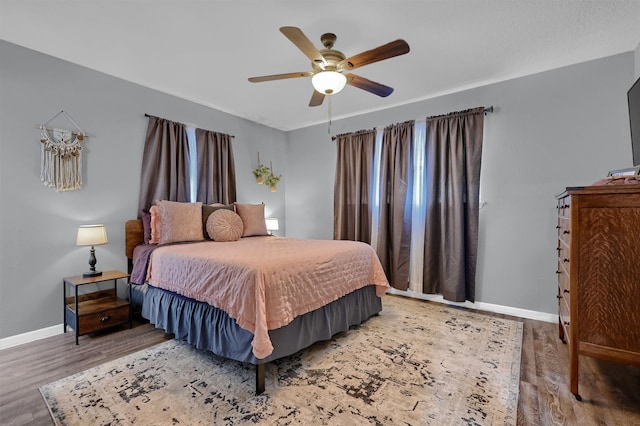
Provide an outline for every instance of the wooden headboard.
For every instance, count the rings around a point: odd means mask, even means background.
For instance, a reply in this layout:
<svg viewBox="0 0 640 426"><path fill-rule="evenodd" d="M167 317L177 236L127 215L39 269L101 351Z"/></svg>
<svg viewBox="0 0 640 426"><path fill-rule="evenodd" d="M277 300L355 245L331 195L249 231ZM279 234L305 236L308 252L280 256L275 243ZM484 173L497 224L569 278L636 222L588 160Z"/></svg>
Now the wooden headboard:
<svg viewBox="0 0 640 426"><path fill-rule="evenodd" d="M141 219L136 219L134 220L128 220L125 224L125 254L128 259L133 259L133 252L135 247L139 244L144 243L144 233L142 221Z"/></svg>

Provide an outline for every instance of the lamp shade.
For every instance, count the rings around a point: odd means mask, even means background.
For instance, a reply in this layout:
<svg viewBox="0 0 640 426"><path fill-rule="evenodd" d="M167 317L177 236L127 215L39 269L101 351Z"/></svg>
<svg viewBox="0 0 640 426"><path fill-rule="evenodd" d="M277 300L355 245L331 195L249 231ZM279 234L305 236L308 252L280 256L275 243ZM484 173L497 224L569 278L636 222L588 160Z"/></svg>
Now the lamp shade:
<svg viewBox="0 0 640 426"><path fill-rule="evenodd" d="M80 246L88 246L103 245L108 243L105 225L101 224L97 224L95 225L80 225L78 229L76 244Z"/></svg>
<svg viewBox="0 0 640 426"><path fill-rule="evenodd" d="M344 87L347 81L346 76L341 73L334 71L321 71L312 76L312 84L315 90L323 94L334 94L340 92Z"/></svg>
<svg viewBox="0 0 640 426"><path fill-rule="evenodd" d="M265 219L266 225L266 229L269 231L275 231L279 230L278 218L267 218Z"/></svg>

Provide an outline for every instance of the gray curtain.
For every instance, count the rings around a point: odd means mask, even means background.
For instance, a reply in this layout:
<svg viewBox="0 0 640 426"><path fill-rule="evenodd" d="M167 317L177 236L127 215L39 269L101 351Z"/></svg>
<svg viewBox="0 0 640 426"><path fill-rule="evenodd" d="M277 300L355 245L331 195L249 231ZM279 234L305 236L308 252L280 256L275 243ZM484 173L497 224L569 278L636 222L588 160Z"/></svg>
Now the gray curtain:
<svg viewBox="0 0 640 426"><path fill-rule="evenodd" d="M336 175L334 190L334 240L350 240L371 243L371 207L370 202L375 144L375 130L368 130L359 132L340 135L336 137L337 155Z"/></svg>
<svg viewBox="0 0 640 426"><path fill-rule="evenodd" d="M153 116L149 116L142 161L139 200L138 218L143 210L147 210L158 199L184 202L189 201L189 169L188 142L185 125Z"/></svg>
<svg viewBox="0 0 640 426"><path fill-rule="evenodd" d="M235 169L232 145L233 136L201 129L195 129L198 171L197 176L198 187L197 192L197 200L207 204L217 203L228 204L236 202L236 192Z"/></svg>
<svg viewBox="0 0 640 426"><path fill-rule="evenodd" d="M378 255L392 287L402 290L407 290L409 279L413 177L413 154L414 120L390 126L384 128L380 160L380 204L377 251Z"/></svg>
<svg viewBox="0 0 640 426"><path fill-rule="evenodd" d="M426 155L426 189L427 201L424 264L424 293L441 293L447 301L475 301L475 282L478 236L479 190L483 135L484 107L427 118Z"/></svg>

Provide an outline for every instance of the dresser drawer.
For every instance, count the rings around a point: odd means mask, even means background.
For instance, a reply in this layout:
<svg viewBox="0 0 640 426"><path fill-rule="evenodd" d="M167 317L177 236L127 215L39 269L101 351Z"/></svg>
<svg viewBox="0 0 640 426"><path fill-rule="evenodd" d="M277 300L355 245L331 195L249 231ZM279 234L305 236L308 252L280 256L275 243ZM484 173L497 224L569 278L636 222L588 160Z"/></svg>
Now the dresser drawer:
<svg viewBox="0 0 640 426"><path fill-rule="evenodd" d="M559 242L558 253L558 273L565 273L568 275L570 272L571 262L570 255L568 247L564 246L563 244Z"/></svg>
<svg viewBox="0 0 640 426"><path fill-rule="evenodd" d="M567 293L565 297L561 292L558 300L559 306L559 316L560 324L564 330L564 335L567 342L569 342L571 338L570 331L570 320L569 297Z"/></svg>
<svg viewBox="0 0 640 426"><path fill-rule="evenodd" d="M570 291L570 279L568 274L564 272L562 272L558 274L558 284L560 292L559 295L567 298L567 303L569 304L570 303L569 299Z"/></svg>
<svg viewBox="0 0 640 426"><path fill-rule="evenodd" d="M568 218L558 217L558 240L568 247L570 246L571 234L570 226L570 222Z"/></svg>
<svg viewBox="0 0 640 426"><path fill-rule="evenodd" d="M569 219L571 216L571 201L570 197L564 197L558 200L558 215L559 217Z"/></svg>

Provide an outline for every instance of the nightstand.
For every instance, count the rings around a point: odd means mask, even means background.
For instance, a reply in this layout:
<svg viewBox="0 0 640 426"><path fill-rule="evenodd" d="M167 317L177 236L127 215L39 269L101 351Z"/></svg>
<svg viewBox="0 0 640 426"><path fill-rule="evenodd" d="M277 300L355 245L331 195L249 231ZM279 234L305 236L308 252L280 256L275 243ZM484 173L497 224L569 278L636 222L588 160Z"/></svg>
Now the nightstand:
<svg viewBox="0 0 640 426"><path fill-rule="evenodd" d="M131 285L127 282L127 287L129 295L129 300L118 297L117 285L118 279L127 279L129 274L116 270L104 271L100 276L86 278L81 275L63 277L64 315L64 330L66 334L68 325L75 330L76 346L80 335L91 333L129 322L129 327L132 327L131 301L132 295ZM113 289L107 290L100 290L89 293L78 295L78 288L85 285L103 283L101 282L113 281ZM67 296L67 287L73 288L73 295Z"/></svg>

